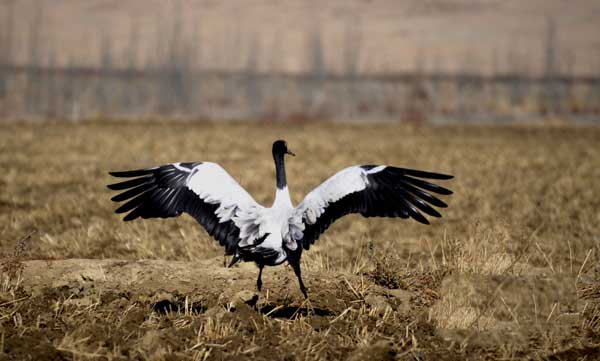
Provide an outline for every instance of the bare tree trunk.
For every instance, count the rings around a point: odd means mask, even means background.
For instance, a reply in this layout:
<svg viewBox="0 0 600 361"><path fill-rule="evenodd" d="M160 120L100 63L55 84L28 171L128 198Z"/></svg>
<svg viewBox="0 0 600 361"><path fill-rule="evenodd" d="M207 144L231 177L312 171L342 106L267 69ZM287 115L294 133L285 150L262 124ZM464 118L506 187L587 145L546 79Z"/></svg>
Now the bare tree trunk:
<svg viewBox="0 0 600 361"><path fill-rule="evenodd" d="M343 112L345 116L352 118L356 116L357 105L360 103L357 76L358 76L361 53L362 35L362 28L359 17L355 14L346 18L344 32L343 55L343 69L347 80L341 106L337 105Z"/></svg>
<svg viewBox="0 0 600 361"><path fill-rule="evenodd" d="M321 114L323 106L324 90L324 80L327 70L325 59L321 27L317 23L313 25L312 31L308 34L307 45L307 59L308 63L307 72L306 83L301 85L305 105L303 107L308 117L315 117Z"/></svg>
<svg viewBox="0 0 600 361"><path fill-rule="evenodd" d="M6 98L8 91L8 84L10 75L6 66L12 65L14 61L13 56L14 8L14 0L9 0L5 4L6 11L3 17L3 22L4 26L0 26L0 99Z"/></svg>
<svg viewBox="0 0 600 361"><path fill-rule="evenodd" d="M29 58L27 62L31 70L26 74L25 97L26 111L30 114L39 115L39 106L42 102L40 89L42 88L42 80L41 73L43 48L40 38L43 25L43 13L44 11L42 2L34 2L34 15L29 28Z"/></svg>
<svg viewBox="0 0 600 361"><path fill-rule="evenodd" d="M555 115L560 112L560 85L557 79L559 72L559 66L557 38L557 28L555 20L552 18L548 18L546 22L545 61L544 81L543 102L543 112L549 115Z"/></svg>

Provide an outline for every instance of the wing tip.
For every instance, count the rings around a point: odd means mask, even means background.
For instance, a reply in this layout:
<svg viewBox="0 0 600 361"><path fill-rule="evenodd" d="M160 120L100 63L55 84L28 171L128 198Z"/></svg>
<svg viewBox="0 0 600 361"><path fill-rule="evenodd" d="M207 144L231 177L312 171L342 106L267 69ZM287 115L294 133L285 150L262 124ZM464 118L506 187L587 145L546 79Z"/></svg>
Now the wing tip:
<svg viewBox="0 0 600 361"><path fill-rule="evenodd" d="M153 167L151 168L137 169L133 170L117 171L109 171L108 174L112 176L122 178L126 178L137 177L147 175L152 173L159 167Z"/></svg>
<svg viewBox="0 0 600 361"><path fill-rule="evenodd" d="M125 177L121 174L128 172L131 172L129 171L109 171L108 174L114 177Z"/></svg>
<svg viewBox="0 0 600 361"><path fill-rule="evenodd" d="M453 179L454 175L442 173L421 170L408 168L390 167L386 167L394 170L392 171L398 172L401 174L427 179L448 180Z"/></svg>
<svg viewBox="0 0 600 361"><path fill-rule="evenodd" d="M455 193L451 190L446 188L440 187L440 192L438 192L438 194L445 195L451 195Z"/></svg>
<svg viewBox="0 0 600 361"><path fill-rule="evenodd" d="M421 217L423 218L417 217L410 217L419 223L426 225L430 225L431 224L428 219L423 216Z"/></svg>
<svg viewBox="0 0 600 361"><path fill-rule="evenodd" d="M129 222L134 220L138 218L140 216L136 215L132 215L133 212L131 212L122 218L124 222Z"/></svg>
<svg viewBox="0 0 600 361"><path fill-rule="evenodd" d="M119 183L114 183L106 185L107 188L111 190L120 190L119 185L121 184Z"/></svg>

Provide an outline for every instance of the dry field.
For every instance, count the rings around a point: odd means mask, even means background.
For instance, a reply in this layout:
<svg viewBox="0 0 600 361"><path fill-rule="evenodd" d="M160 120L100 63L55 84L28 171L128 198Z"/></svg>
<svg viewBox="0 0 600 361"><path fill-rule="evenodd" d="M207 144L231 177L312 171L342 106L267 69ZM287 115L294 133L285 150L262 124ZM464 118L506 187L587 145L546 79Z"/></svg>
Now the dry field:
<svg viewBox="0 0 600 361"><path fill-rule="evenodd" d="M600 128L549 127L409 126L273 125L130 123L98 124L0 125L0 247L3 254L0 296L0 360L208 360L305 360L338 359L405 360L520 359L559 360L600 358ZM334 225L303 258L304 277L311 294L308 301L301 296L292 271L286 266L265 269L263 293L257 299L254 288L257 270L252 264L224 269L222 251L190 217L123 223L113 211L107 171L189 160L212 160L220 163L264 205L272 201L275 180L270 150L272 140L285 137L298 156L288 161L288 177L294 201L341 167L359 163L384 163L454 174L456 180L444 183L456 193L444 199L451 205L430 227L407 221L348 216Z"/></svg>

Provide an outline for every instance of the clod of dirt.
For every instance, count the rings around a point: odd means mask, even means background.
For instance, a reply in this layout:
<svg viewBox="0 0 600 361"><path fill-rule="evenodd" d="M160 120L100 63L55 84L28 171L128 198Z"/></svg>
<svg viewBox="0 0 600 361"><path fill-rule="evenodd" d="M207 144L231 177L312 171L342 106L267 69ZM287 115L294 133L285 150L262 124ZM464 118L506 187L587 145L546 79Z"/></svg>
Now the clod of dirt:
<svg viewBox="0 0 600 361"><path fill-rule="evenodd" d="M382 340L371 345L364 347L357 348L350 356L348 359L350 361L361 361L365 360L376 361L388 361L395 360L396 352L392 343L388 341Z"/></svg>
<svg viewBox="0 0 600 361"><path fill-rule="evenodd" d="M364 299L366 304L372 309L377 310L380 315L382 315L389 310L391 310L391 307L387 300L384 296L372 294L368 294Z"/></svg>
<svg viewBox="0 0 600 361"><path fill-rule="evenodd" d="M91 297L83 297L81 298L74 298L66 300L65 300L64 304L67 305L73 305L79 307L86 307L91 305L97 302L97 300Z"/></svg>
<svg viewBox="0 0 600 361"><path fill-rule="evenodd" d="M382 256L375 259L375 267L368 275L374 283L380 286L390 289L397 289L402 287L403 285L402 279L400 277L401 272L400 269L401 268L391 257L387 256Z"/></svg>
<svg viewBox="0 0 600 361"><path fill-rule="evenodd" d="M223 306L219 305L210 308L204 312L204 316L208 318L212 318L218 320L222 319L224 315L228 314L227 313L227 311Z"/></svg>
<svg viewBox="0 0 600 361"><path fill-rule="evenodd" d="M229 304L230 308L239 308L243 304L251 306L255 306L259 298L259 296L257 293L246 290L242 290L234 295L231 299L228 304Z"/></svg>
<svg viewBox="0 0 600 361"><path fill-rule="evenodd" d="M160 344L160 334L158 330L149 330L144 333L144 334L139 343L142 348L147 350L154 351L156 350L158 344L159 346Z"/></svg>
<svg viewBox="0 0 600 361"><path fill-rule="evenodd" d="M390 303L396 311L404 314L410 312L412 309L411 303L411 299L417 296L416 293L409 291L401 289L393 289L386 292L391 298L389 301Z"/></svg>
<svg viewBox="0 0 600 361"><path fill-rule="evenodd" d="M175 301L175 299L172 293L166 292L158 292L158 293L154 295L151 297L154 302L157 303L165 301L172 303L176 302Z"/></svg>

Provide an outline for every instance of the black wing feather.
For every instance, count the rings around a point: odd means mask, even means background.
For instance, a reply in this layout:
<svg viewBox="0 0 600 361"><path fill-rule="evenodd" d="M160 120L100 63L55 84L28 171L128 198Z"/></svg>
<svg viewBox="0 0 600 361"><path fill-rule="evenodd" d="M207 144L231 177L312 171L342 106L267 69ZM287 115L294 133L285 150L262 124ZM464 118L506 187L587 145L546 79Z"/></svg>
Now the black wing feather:
<svg viewBox="0 0 600 361"><path fill-rule="evenodd" d="M230 255L236 252L240 229L231 221L220 223L215 213L220 204L204 202L200 197L187 187L186 183L187 179L192 173L192 169L202 163L180 163L179 168L188 168L189 172L179 169L172 164L152 168L127 171L109 172L113 177L134 178L121 182L108 185L109 190L126 190L110 199L116 202L127 201L116 209L115 213L127 213L122 220L129 221L139 218L160 218L175 217L184 212L188 213L200 223L212 237L216 239L226 250L226 254Z"/></svg>
<svg viewBox="0 0 600 361"><path fill-rule="evenodd" d="M131 180L118 183L114 184L108 185L108 188L114 190L121 190L130 188L143 184L150 182L152 182L152 177L142 177L138 178L135 178Z"/></svg>
<svg viewBox="0 0 600 361"><path fill-rule="evenodd" d="M367 175L368 185L363 191L351 193L334 202L329 203L324 212L318 218L314 224L309 224L304 219L305 227L303 241L303 247L307 250L334 221L350 213L359 213L365 217L390 217L411 218L423 224L429 224L428 220L422 213L435 217L442 217L432 206L444 208L448 205L428 192L444 195L449 195L453 193L451 190L417 178L445 180L452 179L452 175L443 174L410 169L391 167L386 167L381 171ZM376 165L360 166L367 171L373 169Z"/></svg>
<svg viewBox="0 0 600 361"><path fill-rule="evenodd" d="M140 169L136 170L122 171L115 171L109 172L109 174L115 177L126 177L124 178L138 177L147 175L151 175L160 167L153 167L155 168Z"/></svg>
<svg viewBox="0 0 600 361"><path fill-rule="evenodd" d="M134 197L140 194L152 189L156 187L156 185L154 184L148 184L148 182L144 182L144 184L130 188L124 192L118 194L112 197L111 200L115 202L120 202Z"/></svg>
<svg viewBox="0 0 600 361"><path fill-rule="evenodd" d="M415 195L415 196L425 200L429 203L437 207L442 208L446 208L448 205L436 197L422 190L415 187L404 181L400 181L398 184L399 188L403 189L410 193Z"/></svg>
<svg viewBox="0 0 600 361"><path fill-rule="evenodd" d="M406 176L400 176L401 180L423 189L439 194L446 195L450 195L454 193L451 190L444 188L435 184L420 180L412 177Z"/></svg>
<svg viewBox="0 0 600 361"><path fill-rule="evenodd" d="M430 172L418 170L402 168L392 167L388 167L385 169L392 173L403 175L413 176L419 178L446 180L452 179L453 177L452 175Z"/></svg>

